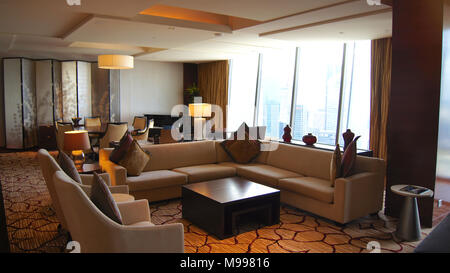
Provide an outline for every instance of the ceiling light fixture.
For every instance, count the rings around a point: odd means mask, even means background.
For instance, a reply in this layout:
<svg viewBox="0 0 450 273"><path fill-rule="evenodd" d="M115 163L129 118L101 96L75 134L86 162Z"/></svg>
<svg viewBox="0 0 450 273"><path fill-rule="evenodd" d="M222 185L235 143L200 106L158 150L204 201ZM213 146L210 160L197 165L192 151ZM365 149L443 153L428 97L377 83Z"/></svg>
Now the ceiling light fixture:
<svg viewBox="0 0 450 273"><path fill-rule="evenodd" d="M123 55L99 55L98 58L98 67L104 69L132 69L134 66L134 60L133 56Z"/></svg>

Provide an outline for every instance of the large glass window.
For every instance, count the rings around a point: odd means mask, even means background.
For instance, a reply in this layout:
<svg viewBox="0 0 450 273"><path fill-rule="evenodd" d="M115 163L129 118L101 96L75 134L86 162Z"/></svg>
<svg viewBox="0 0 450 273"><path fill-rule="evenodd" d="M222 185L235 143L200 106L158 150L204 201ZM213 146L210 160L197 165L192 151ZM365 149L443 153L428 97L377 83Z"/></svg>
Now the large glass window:
<svg viewBox="0 0 450 273"><path fill-rule="evenodd" d="M293 138L301 140L304 134L311 133L317 137L318 143L334 145L336 141L336 135L337 127L341 80L342 75L341 71L342 67L344 43L309 43L299 47L298 64L297 89L297 98L295 102L293 125Z"/></svg>
<svg viewBox="0 0 450 273"><path fill-rule="evenodd" d="M347 130L345 129L350 129L354 132L356 136L361 136L357 142L358 149L369 149L370 127L370 86L371 64L371 41L363 41L347 44L346 65L343 95L342 102L342 109L339 142L341 146L345 143L341 134Z"/></svg>
<svg viewBox="0 0 450 273"><path fill-rule="evenodd" d="M230 131L237 130L240 125L245 122L250 126L254 124L255 101L258 66L258 54L253 54L234 59L231 61L230 78L230 87L227 126Z"/></svg>
<svg viewBox="0 0 450 273"><path fill-rule="evenodd" d="M370 97L371 41L357 41L355 42L319 42L305 43L298 47L279 51L273 51L260 54L259 58L255 55L232 60L228 120L228 128L233 131L244 121L249 125L267 126L266 137L273 139L282 139L284 125L290 124L292 128L292 135L294 140L300 141L305 134L311 133L316 135L320 144L335 145L337 140L343 146L342 133L349 129L361 137L358 142L358 149L369 149L370 119ZM253 106L256 100L256 112Z"/></svg>
<svg viewBox="0 0 450 273"><path fill-rule="evenodd" d="M295 49L292 50L278 51L262 54L261 58L260 75L260 89L257 113L257 125L262 126L266 126L266 137L278 139L282 137L284 127L290 123L290 118L292 95L292 90L294 73L295 59Z"/></svg>

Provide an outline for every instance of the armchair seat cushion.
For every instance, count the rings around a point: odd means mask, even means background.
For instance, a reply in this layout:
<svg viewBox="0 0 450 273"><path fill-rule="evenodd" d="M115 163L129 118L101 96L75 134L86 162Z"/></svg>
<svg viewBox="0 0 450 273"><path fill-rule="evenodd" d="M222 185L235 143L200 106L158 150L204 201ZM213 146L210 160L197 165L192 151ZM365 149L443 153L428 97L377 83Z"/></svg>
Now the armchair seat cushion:
<svg viewBox="0 0 450 273"><path fill-rule="evenodd" d="M295 178L291 178L281 179L278 184L280 189L289 191L297 193L320 201L328 203L333 203L334 199L334 188L330 186L330 181L322 179L311 177L299 177Z"/></svg>
<svg viewBox="0 0 450 273"><path fill-rule="evenodd" d="M206 164L204 165L199 165L179 168L173 169L173 171L181 173L188 175L188 182L191 183L204 181L217 179L236 176L236 169L233 167L216 164Z"/></svg>
<svg viewBox="0 0 450 273"><path fill-rule="evenodd" d="M174 186L178 185L182 185L187 183L187 175L180 173L172 171L166 170L159 170L157 171L142 172L139 176L129 177L127 179L127 183L129 187L130 191L141 191L154 189L158 188Z"/></svg>
<svg viewBox="0 0 450 273"><path fill-rule="evenodd" d="M139 227L143 227L154 226L154 224L148 221L141 221L143 222L139 222L127 225L128 226Z"/></svg>
<svg viewBox="0 0 450 273"><path fill-rule="evenodd" d="M238 176L244 177L252 181L264 184L269 186L276 187L279 179L295 177L301 177L302 175L297 173L286 170L268 165L260 164L250 164L252 165L242 166L237 169Z"/></svg>

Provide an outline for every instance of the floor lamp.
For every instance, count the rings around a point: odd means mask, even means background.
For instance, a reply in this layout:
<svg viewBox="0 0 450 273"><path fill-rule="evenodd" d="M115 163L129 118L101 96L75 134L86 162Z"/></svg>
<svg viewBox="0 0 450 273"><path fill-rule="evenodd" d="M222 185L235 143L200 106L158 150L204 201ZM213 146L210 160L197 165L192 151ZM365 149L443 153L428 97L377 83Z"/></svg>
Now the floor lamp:
<svg viewBox="0 0 450 273"><path fill-rule="evenodd" d="M204 131L204 126L206 119L204 118L209 117L211 117L211 104L203 103L191 103L193 104L189 104L189 115L194 118L194 140L202 140L204 139L206 134Z"/></svg>

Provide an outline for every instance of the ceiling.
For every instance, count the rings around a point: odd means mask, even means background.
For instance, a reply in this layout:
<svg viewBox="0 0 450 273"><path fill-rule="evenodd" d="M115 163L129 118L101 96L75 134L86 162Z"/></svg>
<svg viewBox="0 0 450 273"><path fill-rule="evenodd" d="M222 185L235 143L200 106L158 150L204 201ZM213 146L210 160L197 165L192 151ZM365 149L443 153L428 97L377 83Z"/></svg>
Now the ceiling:
<svg viewBox="0 0 450 273"><path fill-rule="evenodd" d="M79 0L81 5L68 5L78 0L1 0L0 5L0 57L17 56L36 58L75 59L94 61L99 54L121 54L134 55L137 60L180 62L203 62L227 59L246 54L277 50L295 46L305 41L326 40L333 41L377 39L392 36L392 14L391 7L387 5L369 5L367 0L185 0Z"/></svg>

